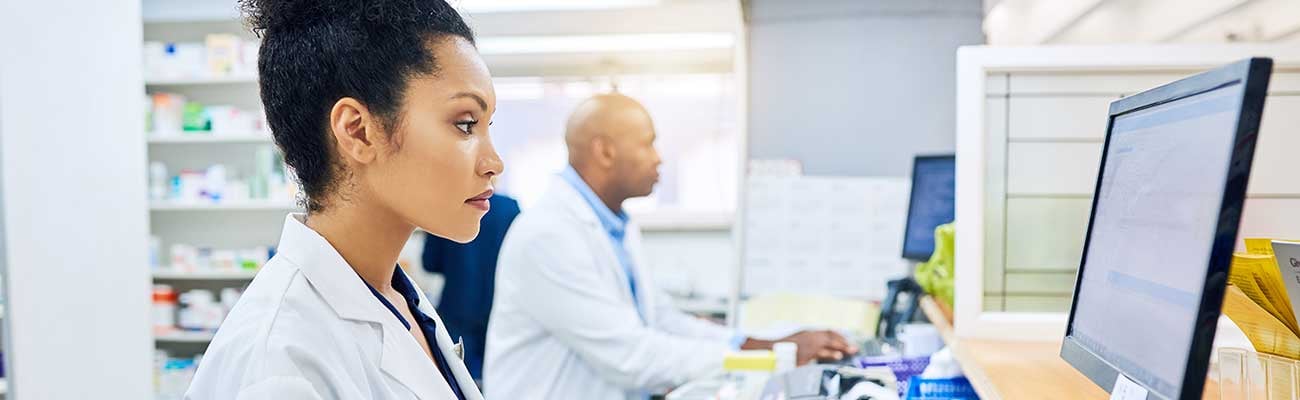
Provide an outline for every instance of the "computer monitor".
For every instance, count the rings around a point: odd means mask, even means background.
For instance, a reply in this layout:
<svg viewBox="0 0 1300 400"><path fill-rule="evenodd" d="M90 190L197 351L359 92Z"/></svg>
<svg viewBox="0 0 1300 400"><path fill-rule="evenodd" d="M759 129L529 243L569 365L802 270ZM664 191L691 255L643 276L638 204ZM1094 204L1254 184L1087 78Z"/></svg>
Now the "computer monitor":
<svg viewBox="0 0 1300 400"><path fill-rule="evenodd" d="M1112 391L1120 374L1148 391L1148 399L1200 399L1239 224L1263 106L1273 61L1256 57L1112 102L1092 208L1061 356L1102 388Z"/></svg>
<svg viewBox="0 0 1300 400"><path fill-rule="evenodd" d="M919 261L928 261L934 250L934 229L940 225L954 221L955 177L955 155L950 155L915 156L912 174L911 194L905 228L902 254L902 258Z"/></svg>

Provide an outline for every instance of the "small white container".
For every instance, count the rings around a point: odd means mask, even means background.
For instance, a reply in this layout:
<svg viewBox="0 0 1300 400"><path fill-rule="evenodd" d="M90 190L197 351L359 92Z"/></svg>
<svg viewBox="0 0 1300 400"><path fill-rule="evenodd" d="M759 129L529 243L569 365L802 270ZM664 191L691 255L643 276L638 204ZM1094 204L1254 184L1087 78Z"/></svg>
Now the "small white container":
<svg viewBox="0 0 1300 400"><path fill-rule="evenodd" d="M1218 351L1218 383L1221 400L1288 400L1300 398L1300 361L1282 357L1259 353L1250 350L1234 348L1223 348Z"/></svg>
<svg viewBox="0 0 1300 400"><path fill-rule="evenodd" d="M775 373L779 374L788 371L795 369L797 365L797 357L798 345L793 342L778 342L773 345L773 350L776 360L776 366Z"/></svg>
<svg viewBox="0 0 1300 400"><path fill-rule="evenodd" d="M168 333L176 330L177 326L176 320L177 314L177 295L175 291L171 286L165 285L154 285L152 292L152 310L153 330L155 335Z"/></svg>

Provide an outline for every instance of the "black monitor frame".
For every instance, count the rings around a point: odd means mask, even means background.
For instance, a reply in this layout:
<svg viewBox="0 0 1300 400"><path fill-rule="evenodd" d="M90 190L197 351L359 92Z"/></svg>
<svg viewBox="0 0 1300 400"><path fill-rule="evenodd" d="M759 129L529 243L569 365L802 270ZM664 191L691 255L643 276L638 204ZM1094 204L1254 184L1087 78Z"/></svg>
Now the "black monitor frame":
<svg viewBox="0 0 1300 400"><path fill-rule="evenodd" d="M918 166L923 162L940 160L953 160L955 169L955 154L944 154L940 155L919 155L914 157L912 172L910 193L908 210L904 228L904 235L902 249L902 258L915 261L923 262L928 260L931 256L933 252L909 252L907 246L907 240L911 235L911 225L910 223L917 206L916 202L918 190L916 184L916 171Z"/></svg>
<svg viewBox="0 0 1300 400"><path fill-rule="evenodd" d="M1111 102L1105 143L1102 154L1088 227L1076 280L1067 327L1060 355L1067 362L1105 390L1110 391L1121 371L1114 365L1086 348L1073 333L1075 313L1095 218L1098 200L1095 194L1100 192L1114 123L1119 116L1236 84L1243 84L1239 115L1214 238L1206 271L1206 279L1200 300L1188 359L1179 393L1157 393L1142 383L1135 382L1149 390L1148 399L1185 400L1201 400L1214 337L1226 288L1227 278L1237 235L1263 109L1273 64L1269 58L1250 58Z"/></svg>

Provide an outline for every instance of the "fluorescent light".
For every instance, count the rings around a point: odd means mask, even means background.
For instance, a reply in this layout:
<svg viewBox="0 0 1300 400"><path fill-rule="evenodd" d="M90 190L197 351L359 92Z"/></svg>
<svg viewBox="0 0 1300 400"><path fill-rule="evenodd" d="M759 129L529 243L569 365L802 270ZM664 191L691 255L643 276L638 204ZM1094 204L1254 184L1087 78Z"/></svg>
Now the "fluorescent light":
<svg viewBox="0 0 1300 400"><path fill-rule="evenodd" d="M482 37L477 40L477 47L482 55L519 54L581 53L657 51L714 49L725 49L733 47L735 39L731 33L670 33L666 34L620 34L598 35L548 36L516 36Z"/></svg>
<svg viewBox="0 0 1300 400"><path fill-rule="evenodd" d="M520 12L525 11L561 11L610 9L655 6L659 4L660 0L461 0L457 1L453 0L453 6L464 13Z"/></svg>

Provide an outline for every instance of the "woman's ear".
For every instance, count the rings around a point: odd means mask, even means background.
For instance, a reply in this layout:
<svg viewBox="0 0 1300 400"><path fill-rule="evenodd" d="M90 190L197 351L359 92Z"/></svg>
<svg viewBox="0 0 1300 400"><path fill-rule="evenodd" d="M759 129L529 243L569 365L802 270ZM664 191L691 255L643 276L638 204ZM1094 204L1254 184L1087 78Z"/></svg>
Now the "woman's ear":
<svg viewBox="0 0 1300 400"><path fill-rule="evenodd" d="M346 97L338 100L334 105L329 115L329 131L345 164L368 164L376 159L381 143L377 140L382 133L379 128L377 118L361 103L354 98Z"/></svg>

